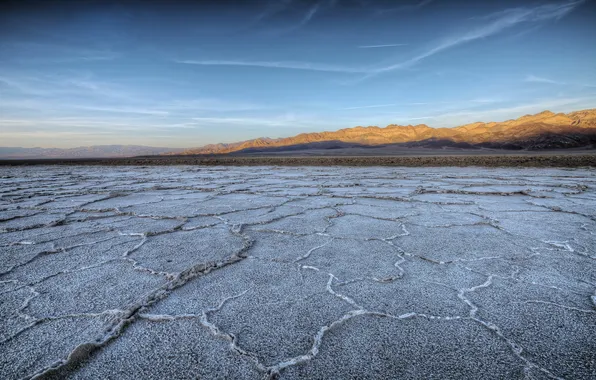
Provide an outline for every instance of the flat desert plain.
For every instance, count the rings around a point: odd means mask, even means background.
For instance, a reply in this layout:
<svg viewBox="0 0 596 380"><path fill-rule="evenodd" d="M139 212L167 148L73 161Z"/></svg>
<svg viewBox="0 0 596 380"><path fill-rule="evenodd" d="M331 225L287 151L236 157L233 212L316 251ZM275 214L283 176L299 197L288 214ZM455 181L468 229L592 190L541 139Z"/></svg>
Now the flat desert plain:
<svg viewBox="0 0 596 380"><path fill-rule="evenodd" d="M596 169L527 168L273 167L173 166L169 167L37 166L0 168L0 378L133 379L248 379L277 378L462 379L548 378L591 379L596 378Z"/></svg>

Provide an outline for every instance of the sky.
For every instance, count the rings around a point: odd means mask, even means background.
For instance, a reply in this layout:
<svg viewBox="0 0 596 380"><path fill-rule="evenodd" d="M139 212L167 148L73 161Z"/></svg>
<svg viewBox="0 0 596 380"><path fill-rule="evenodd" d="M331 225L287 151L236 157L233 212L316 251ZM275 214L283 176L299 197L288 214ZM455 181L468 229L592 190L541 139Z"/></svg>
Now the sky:
<svg viewBox="0 0 596 380"><path fill-rule="evenodd" d="M261 137L284 137L306 132L330 131L354 126L426 124L432 127L451 127L478 121L501 121L547 110L565 112L596 107L596 0L534 1L460 1L434 0L386 1L361 0L163 1L54 1L12 0L0 4L0 146L41 147L69 147L110 144L126 144L168 147L195 147L218 142L232 142Z"/></svg>

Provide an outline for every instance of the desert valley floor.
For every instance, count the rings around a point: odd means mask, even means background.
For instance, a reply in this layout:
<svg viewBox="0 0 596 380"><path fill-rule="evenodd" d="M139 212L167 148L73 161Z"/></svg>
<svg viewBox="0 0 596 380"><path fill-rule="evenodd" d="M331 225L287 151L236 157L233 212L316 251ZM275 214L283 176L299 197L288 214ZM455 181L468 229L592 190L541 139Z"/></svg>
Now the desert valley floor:
<svg viewBox="0 0 596 380"><path fill-rule="evenodd" d="M0 378L138 379L383 378L414 379L467 378L471 379L542 378L592 379L596 377L596 169L553 169L282 167L79 167L39 166L0 168Z"/></svg>

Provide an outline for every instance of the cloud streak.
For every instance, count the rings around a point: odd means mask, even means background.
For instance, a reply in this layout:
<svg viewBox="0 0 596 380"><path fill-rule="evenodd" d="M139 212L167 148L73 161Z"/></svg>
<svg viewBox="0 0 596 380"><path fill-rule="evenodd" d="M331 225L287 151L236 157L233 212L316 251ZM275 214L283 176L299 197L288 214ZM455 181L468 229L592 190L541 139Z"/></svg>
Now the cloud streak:
<svg viewBox="0 0 596 380"><path fill-rule="evenodd" d="M353 110L362 109L375 108L379 108L396 106L399 104L379 104L377 105L358 106L352 107L342 108L342 110Z"/></svg>
<svg viewBox="0 0 596 380"><path fill-rule="evenodd" d="M257 23L265 19L273 16L285 10L289 7L293 0L276 0L269 5L264 11L257 15L253 23Z"/></svg>
<svg viewBox="0 0 596 380"><path fill-rule="evenodd" d="M342 66L295 61L252 61L230 60L176 60L177 63L197 65L208 66L234 66L257 67L265 68L288 69L314 71L330 72L349 73L368 73L370 70L363 68L357 68Z"/></svg>
<svg viewBox="0 0 596 380"><path fill-rule="evenodd" d="M4 87L22 95L41 97L54 98L59 95L73 95L86 97L91 96L103 98L108 98L119 101L128 100L134 97L126 91L122 86L112 83L96 81L89 76L77 77L61 75L45 75L41 76L24 74L20 71L7 71L5 76L0 75L0 91ZM138 93L134 95L138 97Z"/></svg>
<svg viewBox="0 0 596 380"><path fill-rule="evenodd" d="M361 109L376 108L380 108L398 106L414 106L423 105L427 105L430 103L424 102L411 102L409 103L403 103L381 104L374 105L358 106L343 108L340 109L344 110L356 110Z"/></svg>
<svg viewBox="0 0 596 380"><path fill-rule="evenodd" d="M64 46L56 44L46 43L20 42L15 41L13 42L0 42L0 48L5 51L7 59L23 64L32 64L47 63L64 64L78 62L107 61L112 61L122 56L112 50L98 49L94 49L83 47Z"/></svg>
<svg viewBox="0 0 596 380"><path fill-rule="evenodd" d="M366 45L358 46L358 48L365 49L375 48L379 48L394 47L407 46L407 44L399 43L395 44L388 44L370 45Z"/></svg>
<svg viewBox="0 0 596 380"><path fill-rule="evenodd" d="M551 20L557 20L568 14L582 4L585 0L577 0L553 4L540 5L533 7L525 7L511 8L482 17L483 21L482 25L472 29L465 33L448 38L441 41L433 47L407 60L383 66L376 65L353 67L328 64L296 61L256 61L234 60L176 60L177 63L207 66L237 66L314 71L359 74L364 74L364 77L354 83L380 74L411 67L423 60L442 52L464 44L495 35L523 23L536 23ZM377 45L364 45L358 47L364 49L403 46L403 44L381 44ZM319 8L318 4L312 7L301 23L307 23L312 18ZM418 6L429 4L423 1Z"/></svg>
<svg viewBox="0 0 596 380"><path fill-rule="evenodd" d="M368 75L373 75L408 67L436 54L463 44L498 34L521 23L530 22L537 22L562 18L584 2L583 0L554 4L550 4L542 5L531 8L512 8L486 16L489 21L481 26L471 30L466 33L446 39L432 48L406 61L386 66L378 69Z"/></svg>
<svg viewBox="0 0 596 380"><path fill-rule="evenodd" d="M318 11L320 7L320 6L319 2L309 9L303 18L297 26L298 28L303 26L309 23L310 21Z"/></svg>
<svg viewBox="0 0 596 380"><path fill-rule="evenodd" d="M280 29L270 29L265 33L272 35L280 35L296 31L301 29L311 22L312 19L317 15L335 6L337 0L326 0L313 3L302 13L303 9L300 9L301 17L295 22ZM255 25L259 23L263 20L274 16L280 13L290 11L297 12L294 8L302 8L300 3L292 0L276 0L273 5L269 6L265 11L259 14L256 18L249 26Z"/></svg>
<svg viewBox="0 0 596 380"><path fill-rule="evenodd" d="M287 113L267 115L267 117L261 116L249 117L251 116L241 117L193 117L191 119L199 124L199 126L222 125L240 127L264 127L296 127L309 128L318 123L319 119L318 117L311 115L304 115L287 112Z"/></svg>
<svg viewBox="0 0 596 380"><path fill-rule="evenodd" d="M533 75L529 75L523 80L526 82L541 83L557 85L566 86L575 86L582 87L595 88L596 86L587 84L577 84L558 81L547 78L535 76Z"/></svg>
<svg viewBox="0 0 596 380"><path fill-rule="evenodd" d="M435 127L450 125L450 126L461 125L467 123L471 123L480 120L486 122L489 120L508 118L517 118L520 114L524 114L540 112L549 109L565 109L570 110L579 108L588 107L592 104L596 98L592 96L586 97L564 98L547 99L541 100L536 102L508 107L503 107L481 110L476 110L462 109L451 112L432 115L426 115L406 118L403 120L434 120L436 124Z"/></svg>
<svg viewBox="0 0 596 380"><path fill-rule="evenodd" d="M398 7L382 9L377 9L373 12L377 15L382 15L386 14L406 11L410 11L414 10L419 9L433 2L435 0L422 0L414 4L398 6Z"/></svg>
<svg viewBox="0 0 596 380"><path fill-rule="evenodd" d="M75 106L72 108L83 109L81 110L104 112L112 113L135 114L145 115L160 116L165 116L170 115L168 111L161 110L140 108L128 107L119 107L97 106L88 106Z"/></svg>
<svg viewBox="0 0 596 380"><path fill-rule="evenodd" d="M529 75L525 78L525 82L535 82L540 83L559 84L557 85L566 84L564 83L552 80L547 78L539 77L533 75Z"/></svg>

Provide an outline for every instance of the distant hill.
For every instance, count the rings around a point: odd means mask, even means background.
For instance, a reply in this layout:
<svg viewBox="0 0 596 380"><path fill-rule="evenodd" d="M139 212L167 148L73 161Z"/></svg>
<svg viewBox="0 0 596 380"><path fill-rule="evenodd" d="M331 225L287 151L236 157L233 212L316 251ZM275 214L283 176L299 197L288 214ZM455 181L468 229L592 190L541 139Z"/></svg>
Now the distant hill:
<svg viewBox="0 0 596 380"><path fill-rule="evenodd" d="M291 137L274 139L263 138L227 144L213 144L171 153L184 155L203 154L247 153L312 149L333 149L346 148L346 143L360 146L371 146L402 145L406 147L475 149L482 148L524 150L537 150L575 148L581 147L593 149L596 145L596 108L564 114L546 111L533 115L526 115L514 120L499 122L478 122L453 128L432 128L424 124L404 126L392 125L382 128L376 126L347 128L332 132L304 133Z"/></svg>
<svg viewBox="0 0 596 380"><path fill-rule="evenodd" d="M7 147L0 147L0 159L64 158L96 158L119 157L128 157L144 155L158 155L169 152L180 152L184 149L177 149L162 147L155 147L131 145L98 145L94 146L80 147L63 149L59 148L37 148Z"/></svg>

